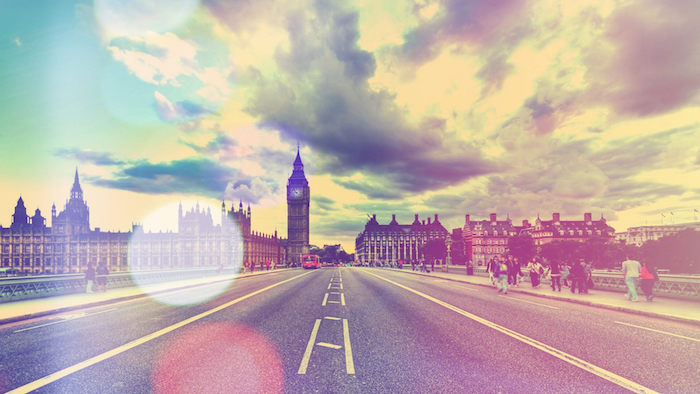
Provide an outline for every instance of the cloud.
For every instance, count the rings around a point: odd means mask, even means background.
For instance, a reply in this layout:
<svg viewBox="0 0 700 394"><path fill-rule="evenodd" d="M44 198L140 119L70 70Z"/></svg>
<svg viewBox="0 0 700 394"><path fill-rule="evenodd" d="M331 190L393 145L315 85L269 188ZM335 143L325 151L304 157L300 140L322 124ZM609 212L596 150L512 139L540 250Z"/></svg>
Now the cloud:
<svg viewBox="0 0 700 394"><path fill-rule="evenodd" d="M56 156L72 160L76 160L82 163L90 163L102 166L121 165L126 163L124 161L114 158L112 154L107 152L99 152L86 149L71 148L69 149L59 149L54 152Z"/></svg>
<svg viewBox="0 0 700 394"><path fill-rule="evenodd" d="M204 107L187 100L174 103L167 99L164 95L155 90L154 95L156 111L161 119L167 122L175 122L190 121L194 118L196 118L207 114L211 112Z"/></svg>
<svg viewBox="0 0 700 394"><path fill-rule="evenodd" d="M325 196L318 195L313 197L310 208L312 214L324 215L337 209L337 207L334 200Z"/></svg>
<svg viewBox="0 0 700 394"><path fill-rule="evenodd" d="M696 38L700 35L700 3L693 0L683 0L672 2L641 1L617 10L608 23L604 38L608 41L599 43L591 48L587 56L588 78L592 86L589 93L590 100L609 104L619 114L629 116L643 116L664 113L683 106L697 99L700 88L700 47Z"/></svg>
<svg viewBox="0 0 700 394"><path fill-rule="evenodd" d="M280 71L268 76L259 71L250 72L253 96L246 108L247 112L260 118L262 126L278 130L288 139L306 142L313 146L318 158L318 170L339 175L361 173L372 181L340 180L343 185L375 197L398 197L407 192L420 192L459 183L471 177L494 171L497 166L482 157L478 149L470 143L445 130L443 120L432 118L421 124L411 124L406 118L405 110L395 104L394 96L387 92L371 90L366 81L373 71L373 55L358 48L356 41L358 35L356 14L318 1L316 12L327 17L317 19L305 14L296 14L288 20L290 47L288 51L279 50L276 58Z"/></svg>
<svg viewBox="0 0 700 394"><path fill-rule="evenodd" d="M203 158L192 158L160 163L153 163L142 161L126 165L114 174L114 178L90 177L89 182L99 186L150 194L200 194L215 198L221 198L226 190L229 183L237 178L238 171L232 168L224 166L214 161Z"/></svg>
<svg viewBox="0 0 700 394"><path fill-rule="evenodd" d="M255 204L258 204L262 199L277 195L280 191L279 188L275 182L270 180L258 177L249 178L229 183L224 194L224 198L231 201L240 200Z"/></svg>
<svg viewBox="0 0 700 394"><path fill-rule="evenodd" d="M512 37L508 32L520 29L519 23L528 20L520 17L525 11L526 1L518 0L501 0L491 1L469 0L444 0L439 2L440 10L436 16L428 21L420 24L405 34L403 45L397 49L401 58L416 64L421 64L433 59L439 54L443 47L451 44L467 46L485 47L505 37L518 39L522 37Z"/></svg>

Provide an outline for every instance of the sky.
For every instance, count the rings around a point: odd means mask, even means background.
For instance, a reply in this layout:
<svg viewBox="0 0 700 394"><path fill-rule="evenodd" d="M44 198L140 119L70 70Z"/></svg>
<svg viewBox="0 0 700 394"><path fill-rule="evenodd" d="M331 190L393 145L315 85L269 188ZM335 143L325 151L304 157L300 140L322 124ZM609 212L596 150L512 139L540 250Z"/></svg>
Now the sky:
<svg viewBox="0 0 700 394"><path fill-rule="evenodd" d="M0 225L8 226L19 195L32 213L38 208L49 218L52 203L62 210L78 167L93 227L123 231L181 200L211 205L251 203L254 230L286 235L286 184L299 143L311 189L310 242L317 245L341 243L347 251L354 251L354 240L372 213L384 224L396 213L399 223L411 223L414 213L426 218L437 213L447 230L463 226L465 213L481 220L493 212L518 222L559 213L564 220L581 220L585 211L604 217L618 232L632 226L693 222L700 207L700 6L697 0L659 1L609 1L301 0L114 0L42 1L4 0L0 8Z"/></svg>

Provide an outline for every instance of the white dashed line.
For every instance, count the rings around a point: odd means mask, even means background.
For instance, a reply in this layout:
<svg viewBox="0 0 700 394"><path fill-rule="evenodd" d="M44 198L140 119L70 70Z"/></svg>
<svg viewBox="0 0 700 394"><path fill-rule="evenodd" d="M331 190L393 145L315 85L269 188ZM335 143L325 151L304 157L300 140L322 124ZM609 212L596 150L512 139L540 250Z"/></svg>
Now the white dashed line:
<svg viewBox="0 0 700 394"><path fill-rule="evenodd" d="M12 333L17 333L47 326L66 322L80 318L92 316L98 314L104 313L115 310L118 308L112 308L110 309L89 314L83 313L59 317L63 320L51 322L39 325L17 330Z"/></svg>
<svg viewBox="0 0 700 394"><path fill-rule="evenodd" d="M558 307L556 307L548 305L535 302L531 301L524 300L522 299L509 297L508 299L514 300L527 303L536 305L552 309L561 309Z"/></svg>
<svg viewBox="0 0 700 394"><path fill-rule="evenodd" d="M324 319L333 320L337 321L340 320L341 320L341 318L335 317L325 316Z"/></svg>
<svg viewBox="0 0 700 394"><path fill-rule="evenodd" d="M615 321L615 323L628 326L655 332L680 338L689 340L697 342L700 342L700 339L693 338L680 335L663 331L636 325L628 323L621 322L619 321Z"/></svg>
<svg viewBox="0 0 700 394"><path fill-rule="evenodd" d="M338 349L342 348L342 346L328 343L323 342L319 342L315 345L325 347L337 350Z"/></svg>
<svg viewBox="0 0 700 394"><path fill-rule="evenodd" d="M347 374L355 374L355 371L353 359L351 347L349 335L349 327L347 319L343 319L343 324L344 344L345 348L346 370Z"/></svg>
<svg viewBox="0 0 700 394"><path fill-rule="evenodd" d="M337 304L341 303L338 301L328 301L328 303Z"/></svg>
<svg viewBox="0 0 700 394"><path fill-rule="evenodd" d="M310 358L321 322L321 319L316 319L315 323L313 328L304 354L302 359L297 374L305 374L307 369Z"/></svg>

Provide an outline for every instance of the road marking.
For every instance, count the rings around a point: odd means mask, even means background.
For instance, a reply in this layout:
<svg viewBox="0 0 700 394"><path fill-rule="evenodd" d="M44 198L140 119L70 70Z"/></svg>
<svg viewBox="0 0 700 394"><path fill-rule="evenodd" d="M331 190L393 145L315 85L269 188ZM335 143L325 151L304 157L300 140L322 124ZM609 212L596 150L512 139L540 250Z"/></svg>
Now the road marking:
<svg viewBox="0 0 700 394"><path fill-rule="evenodd" d="M322 302L322 306L326 306L326 302L327 304L329 294L327 293L325 293L324 298Z"/></svg>
<svg viewBox="0 0 700 394"><path fill-rule="evenodd" d="M684 336L672 333L645 327L623 322L617 321L615 321L615 323L629 326L647 330L651 331L668 335L677 337L693 341L700 342L700 339L689 337Z"/></svg>
<svg viewBox="0 0 700 394"><path fill-rule="evenodd" d="M346 370L347 374L355 374L355 371L351 347L349 335L349 328L347 319L343 319L343 324L344 344L345 350Z"/></svg>
<svg viewBox="0 0 700 394"><path fill-rule="evenodd" d="M28 393L60 379L71 374L110 358L171 332L179 328L208 316L261 293L268 290L301 277L311 272L307 272L260 289L214 308L142 337L76 364L19 387L8 392L13 394L18 393Z"/></svg>
<svg viewBox="0 0 700 394"><path fill-rule="evenodd" d="M337 301L328 301L328 303L338 304L341 302Z"/></svg>
<svg viewBox="0 0 700 394"><path fill-rule="evenodd" d="M609 381L631 391L639 393L656 393L655 391L597 366L574 356L519 333L480 317L465 311L457 307L418 291L378 275L371 272L366 272L369 274L406 290L431 301L475 321L505 334L537 349L549 354L586 371Z"/></svg>
<svg viewBox="0 0 700 394"><path fill-rule="evenodd" d="M30 330L47 326L66 322L80 318L87 317L107 312L112 311L118 308L111 308L111 309L100 311L90 314L83 313L59 317L63 320L43 324L22 329L17 330L12 333L16 333Z"/></svg>
<svg viewBox="0 0 700 394"><path fill-rule="evenodd" d="M341 291L343 288L343 287L342 283L339 284Z"/></svg>
<svg viewBox="0 0 700 394"><path fill-rule="evenodd" d="M339 292L330 292L330 294L342 294Z"/></svg>
<svg viewBox="0 0 700 394"><path fill-rule="evenodd" d="M341 293L340 295L341 297L341 304L342 306L346 306L346 304L344 294Z"/></svg>
<svg viewBox="0 0 700 394"><path fill-rule="evenodd" d="M317 345L337 350L338 349L342 348L342 346L328 343L323 342L319 342L315 344Z"/></svg>
<svg viewBox="0 0 700 394"><path fill-rule="evenodd" d="M331 288L332 284L333 283L329 283L328 288L329 290Z"/></svg>
<svg viewBox="0 0 700 394"><path fill-rule="evenodd" d="M313 328L304 354L302 359L297 374L305 374L307 369L310 358L319 328L321 323L321 319L316 319L315 323Z"/></svg>
<svg viewBox="0 0 700 394"><path fill-rule="evenodd" d="M548 305L535 302L521 299L509 297L510 298L506 298L509 299L518 301L532 304L537 305L548 308L553 309L561 309L558 307L556 307Z"/></svg>
<svg viewBox="0 0 700 394"><path fill-rule="evenodd" d="M341 318L335 317L325 316L324 319L333 320L337 320L335 321L341 320Z"/></svg>

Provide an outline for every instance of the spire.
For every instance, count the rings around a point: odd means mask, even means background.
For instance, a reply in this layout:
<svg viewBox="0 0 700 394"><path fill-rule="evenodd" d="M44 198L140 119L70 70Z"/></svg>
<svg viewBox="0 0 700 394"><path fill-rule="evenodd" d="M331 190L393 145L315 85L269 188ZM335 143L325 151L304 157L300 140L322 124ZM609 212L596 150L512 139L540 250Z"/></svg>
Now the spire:
<svg viewBox="0 0 700 394"><path fill-rule="evenodd" d="M71 192L82 192L82 191L79 180L79 176L77 167L76 167L74 179L74 183L72 187Z"/></svg>
<svg viewBox="0 0 700 394"><path fill-rule="evenodd" d="M294 168L296 171L297 167L302 167L299 169L303 170L303 164L300 155L300 149L299 144L298 142L297 149L297 154L294 163L293 162Z"/></svg>

